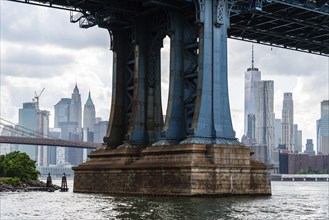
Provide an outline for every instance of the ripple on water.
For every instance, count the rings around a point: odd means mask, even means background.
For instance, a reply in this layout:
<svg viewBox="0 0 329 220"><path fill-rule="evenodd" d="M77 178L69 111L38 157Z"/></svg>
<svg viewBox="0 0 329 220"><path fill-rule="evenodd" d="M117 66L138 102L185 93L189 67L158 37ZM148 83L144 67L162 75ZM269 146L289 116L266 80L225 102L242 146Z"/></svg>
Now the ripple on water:
<svg viewBox="0 0 329 220"><path fill-rule="evenodd" d="M269 197L239 197L209 198L199 197L195 198L185 197L159 197L137 196L124 196L101 194L88 194L74 193L71 191L63 193L57 191L53 193L43 192L39 192L1 193L1 210L0 219L51 219L121 219L220 219L270 219L329 219L328 212L328 183L280 182L272 182L272 189L273 195Z"/></svg>

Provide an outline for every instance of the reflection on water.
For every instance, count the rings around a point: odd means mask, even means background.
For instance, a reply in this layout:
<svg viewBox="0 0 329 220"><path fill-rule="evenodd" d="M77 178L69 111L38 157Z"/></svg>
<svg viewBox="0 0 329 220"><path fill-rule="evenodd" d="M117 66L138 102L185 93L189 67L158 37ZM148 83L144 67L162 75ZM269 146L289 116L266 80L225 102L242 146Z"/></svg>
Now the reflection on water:
<svg viewBox="0 0 329 220"><path fill-rule="evenodd" d="M52 193L44 192L38 192L2 193L0 198L1 200L1 210L0 219L109 219L208 219L329 219L329 210L328 206L329 194L329 182L272 182L272 196L268 197L255 197L251 196L239 197L224 197L220 198L210 197L164 197L108 195L109 194L90 194L72 193L73 181L68 181L70 190L67 192L56 192ZM55 184L60 184L60 179L58 182L54 181Z"/></svg>

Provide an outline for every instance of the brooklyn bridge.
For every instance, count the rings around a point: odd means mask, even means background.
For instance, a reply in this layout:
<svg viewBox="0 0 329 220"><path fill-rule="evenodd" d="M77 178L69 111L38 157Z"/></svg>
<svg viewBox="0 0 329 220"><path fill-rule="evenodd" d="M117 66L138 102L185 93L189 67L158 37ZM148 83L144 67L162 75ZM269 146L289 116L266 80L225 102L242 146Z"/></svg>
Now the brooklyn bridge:
<svg viewBox="0 0 329 220"><path fill-rule="evenodd" d="M79 192L104 192L175 195L216 194L270 194L269 167L257 161L250 159L250 149L245 147L237 140L232 124L228 92L227 71L227 38L235 39L325 56L329 56L329 0L171 0L124 0L120 1L76 0L31 1L26 0L17 2L66 10L70 11L70 22L78 23L81 28L97 27L108 29L113 55L113 70L112 103L108 130L104 140L106 147L91 154L91 160L75 168L74 191ZM162 117L161 92L160 49L165 36L170 37L170 72L169 95L165 122ZM179 162L171 160L178 155L183 156L186 160ZM155 158L160 155L166 159L160 161Z"/></svg>

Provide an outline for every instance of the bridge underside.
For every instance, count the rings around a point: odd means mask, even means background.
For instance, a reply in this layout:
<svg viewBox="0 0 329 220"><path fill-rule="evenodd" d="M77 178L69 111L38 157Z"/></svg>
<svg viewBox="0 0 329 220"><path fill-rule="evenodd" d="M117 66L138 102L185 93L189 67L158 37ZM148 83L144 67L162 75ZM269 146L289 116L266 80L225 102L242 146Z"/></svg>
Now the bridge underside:
<svg viewBox="0 0 329 220"><path fill-rule="evenodd" d="M231 38L300 51L329 56L329 0L241 0L239 1L227 0L230 7L230 26L228 30L228 37ZM91 0L82 1L78 0L55 0L51 1L35 0L9 0L12 1L25 3L80 12L84 17L80 23L81 27L85 27L102 24L105 18L112 18L112 23L118 18L114 15L121 14L127 14L137 16L153 12L160 8L165 9L176 9L195 17L194 4L203 1L191 0L130 0L111 1Z"/></svg>
<svg viewBox="0 0 329 220"><path fill-rule="evenodd" d="M232 126L229 101L227 75L227 37L250 41L328 56L329 52L329 14L327 1L284 1L274 0L270 2L259 0L248 1L210 0L189 1L185 0L168 1L164 0L81 1L75 0L56 0L52 1L24 1L30 3L42 2L52 7L68 8L79 13L71 15L71 22L79 22L80 27L87 28L96 25L109 31L113 53L113 71L112 102L109 126L105 139L108 149L97 151L90 155L92 160L75 168L75 192L114 192L170 195L221 194L245 194L254 193L267 195L271 192L267 166L250 159L250 149L240 146ZM170 36L170 82L166 118L164 123L161 102L161 88L160 51L164 36Z"/></svg>

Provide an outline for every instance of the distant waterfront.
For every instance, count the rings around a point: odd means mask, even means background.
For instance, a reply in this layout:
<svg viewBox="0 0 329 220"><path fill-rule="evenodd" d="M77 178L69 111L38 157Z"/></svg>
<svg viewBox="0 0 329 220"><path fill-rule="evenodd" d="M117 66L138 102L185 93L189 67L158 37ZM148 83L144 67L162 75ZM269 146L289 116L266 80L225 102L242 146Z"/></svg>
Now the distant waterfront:
<svg viewBox="0 0 329 220"><path fill-rule="evenodd" d="M251 196L237 197L225 197L221 198L209 197L161 197L139 196L127 196L100 194L81 194L72 192L73 181L69 180L69 192L35 192L1 193L1 209L0 220L13 219L44 219L56 220L65 219L179 219L271 219L329 219L329 182L298 182L272 181L272 196L268 197L255 197ZM60 184L60 180L54 180L54 184Z"/></svg>

